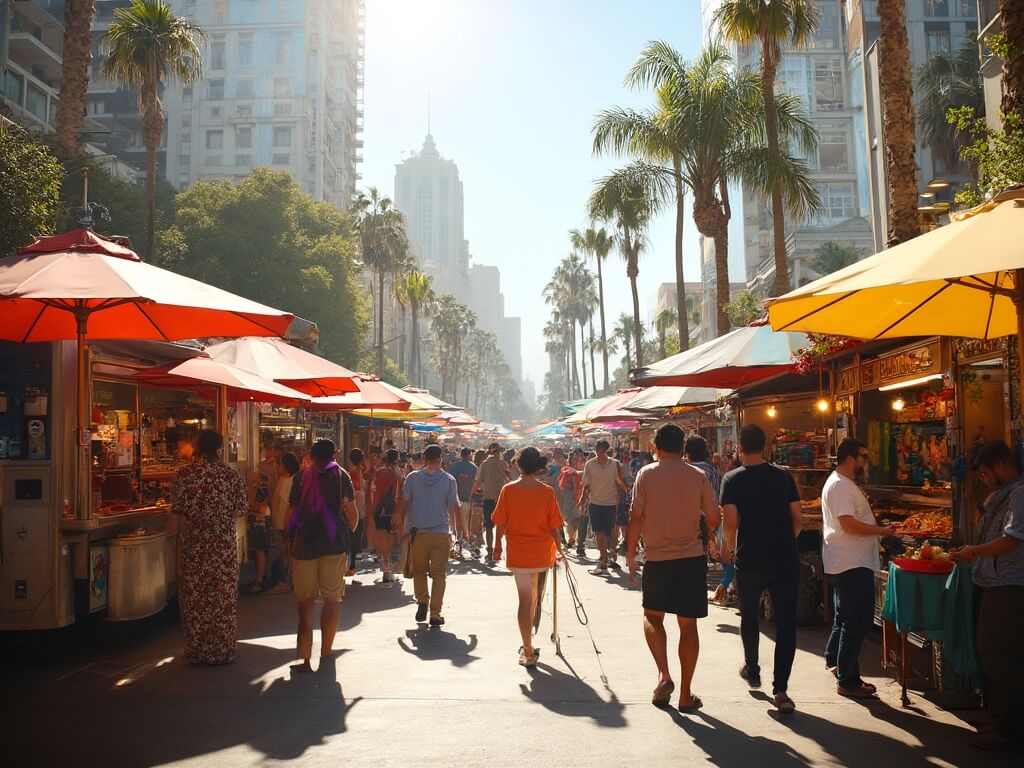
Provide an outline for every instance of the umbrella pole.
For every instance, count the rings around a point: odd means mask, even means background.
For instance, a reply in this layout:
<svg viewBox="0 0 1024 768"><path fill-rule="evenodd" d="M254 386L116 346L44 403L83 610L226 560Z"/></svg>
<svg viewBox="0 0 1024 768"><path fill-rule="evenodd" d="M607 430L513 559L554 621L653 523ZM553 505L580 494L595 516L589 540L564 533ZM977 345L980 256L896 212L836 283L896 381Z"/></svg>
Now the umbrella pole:
<svg viewBox="0 0 1024 768"><path fill-rule="evenodd" d="M1017 315L1017 334L1016 338L1018 361L1018 373L1020 377L1018 384L1018 408L1024 407L1024 392L1024 269L1016 269L1014 276L1015 287L1014 302Z"/></svg>
<svg viewBox="0 0 1024 768"><path fill-rule="evenodd" d="M87 332L88 312L84 306L77 306L74 311L76 322L76 410L75 455L76 509L78 519L89 519L91 497L89 485L88 463L86 451L88 447L86 436L86 415L88 391L87 360L85 341Z"/></svg>

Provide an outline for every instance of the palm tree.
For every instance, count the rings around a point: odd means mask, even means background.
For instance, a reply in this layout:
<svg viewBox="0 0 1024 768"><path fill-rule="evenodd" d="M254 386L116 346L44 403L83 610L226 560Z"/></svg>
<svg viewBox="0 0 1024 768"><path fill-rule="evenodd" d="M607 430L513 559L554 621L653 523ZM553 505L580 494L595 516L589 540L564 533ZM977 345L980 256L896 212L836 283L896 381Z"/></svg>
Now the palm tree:
<svg viewBox="0 0 1024 768"><path fill-rule="evenodd" d="M594 315L592 309L588 318L589 333L588 348L590 357L591 369L591 388L592 394L597 393L596 376L595 350Z"/></svg>
<svg viewBox="0 0 1024 768"><path fill-rule="evenodd" d="M570 238L574 248L594 256L597 268L598 292L598 300L603 361L604 389L607 390L609 383L609 372L606 331L602 264L616 244L616 238L614 234L609 234L604 227L596 228L591 227L582 232L575 229L570 231Z"/></svg>
<svg viewBox="0 0 1024 768"><path fill-rule="evenodd" d="M370 187L368 195L361 192L357 193L352 205L352 210L357 216L357 230L359 234L363 264L377 275L377 327L376 331L377 363L377 375L382 377L384 369L384 316L385 282L386 276L395 274L396 266L407 261L409 250L409 243L404 218L392 205L390 198L381 195L376 187Z"/></svg>
<svg viewBox="0 0 1024 768"><path fill-rule="evenodd" d="M918 191L916 175L915 113L912 98L912 82L905 0L878 0L877 10L880 20L879 51L879 75L883 112L883 129L887 160L889 191L889 222L888 245L892 246L920 235L917 208Z"/></svg>
<svg viewBox="0 0 1024 768"><path fill-rule="evenodd" d="M775 111L775 84L783 43L797 47L805 45L810 39L819 21L819 8L810 0L723 0L713 16L725 40L741 45L760 44L761 58L761 82L763 113L768 150L771 157L780 157L780 136ZM770 186L773 227L775 268L775 295L780 296L790 291L783 199L784 194L781 180L776 178Z"/></svg>
<svg viewBox="0 0 1024 768"><path fill-rule="evenodd" d="M71 159L78 150L80 134L86 109L86 95L88 88L92 41L92 28L95 6L94 0L65 0L63 14L62 70L59 101L56 118L56 137L55 150L61 161Z"/></svg>
<svg viewBox="0 0 1024 768"><path fill-rule="evenodd" d="M139 100L147 158L146 171L146 191L148 212L146 254L152 260L155 252L156 206L155 197L157 154L164 132L164 110L158 94L160 86L173 78L190 85L202 76L202 55L199 44L205 37L204 33L185 19L174 15L170 5L162 0L132 0L131 6L114 9L114 19L105 37L107 57L100 69L102 75L127 87L139 89Z"/></svg>
<svg viewBox="0 0 1024 768"><path fill-rule="evenodd" d="M543 332L545 343L545 352L558 360L566 375L565 388L565 399L572 399L568 370L565 364L566 349L565 342L564 327L559 318L553 313L551 318L545 325ZM555 381L555 371L550 371L553 381Z"/></svg>
<svg viewBox="0 0 1024 768"><path fill-rule="evenodd" d="M615 332L615 337L622 341L625 351L625 359L627 375L630 370L641 365L639 361L635 367L632 362L631 352L634 343L638 343L642 344L642 327L636 322L635 318L628 313L623 313L619 316Z"/></svg>
<svg viewBox="0 0 1024 768"><path fill-rule="evenodd" d="M637 284L639 255L645 244L647 226L663 201L668 198L669 180L659 167L642 161L635 161L598 181L588 203L588 212L591 218L614 222L619 232L617 240L627 267L627 275L631 286L637 366L642 365L641 335L642 331Z"/></svg>
<svg viewBox="0 0 1024 768"><path fill-rule="evenodd" d="M949 109L967 106L972 108L977 115L984 111L984 93L978 70L978 51L976 38L972 35L954 56L940 50L935 52L915 73L915 80L920 93L918 121L922 142L949 167L957 167L960 163L959 151L964 142L946 117Z"/></svg>
<svg viewBox="0 0 1024 768"><path fill-rule="evenodd" d="M443 295L437 299L432 319L432 329L435 335L435 343L432 350L433 363L441 378L441 399L457 396L459 374L464 351L464 341L469 333L475 328L476 316L467 307L450 295Z"/></svg>
<svg viewBox="0 0 1024 768"><path fill-rule="evenodd" d="M409 347L409 373L418 386L422 386L423 379L419 329L419 318L429 314L432 303L435 297L432 285L432 277L428 274L412 269L405 277L404 281L406 294L409 304L411 319L411 343Z"/></svg>
<svg viewBox="0 0 1024 768"><path fill-rule="evenodd" d="M666 334L669 329L677 324L678 317L677 310L671 307L665 307L657 316L655 320L655 328L658 334L659 355L659 359L663 359L667 356L666 351ZM684 350L680 341L680 351Z"/></svg>

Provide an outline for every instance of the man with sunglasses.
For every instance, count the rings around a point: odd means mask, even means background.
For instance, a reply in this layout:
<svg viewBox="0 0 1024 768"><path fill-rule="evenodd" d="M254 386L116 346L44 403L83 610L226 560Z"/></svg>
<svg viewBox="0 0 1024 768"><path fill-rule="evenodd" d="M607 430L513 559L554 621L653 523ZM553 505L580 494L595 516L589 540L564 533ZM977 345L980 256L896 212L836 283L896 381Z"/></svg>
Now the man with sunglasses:
<svg viewBox="0 0 1024 768"><path fill-rule="evenodd" d="M823 545L822 556L824 569L833 588L834 602L834 623L825 648L826 668L837 677L839 695L854 698L868 698L876 693L875 686L861 680L858 660L863 642L873 624L875 589L874 577L879 568L879 537L893 535L896 529L878 525L866 497L856 483L864 477L869 461L869 453L864 443L851 437L840 441L837 451L837 466L822 488Z"/></svg>

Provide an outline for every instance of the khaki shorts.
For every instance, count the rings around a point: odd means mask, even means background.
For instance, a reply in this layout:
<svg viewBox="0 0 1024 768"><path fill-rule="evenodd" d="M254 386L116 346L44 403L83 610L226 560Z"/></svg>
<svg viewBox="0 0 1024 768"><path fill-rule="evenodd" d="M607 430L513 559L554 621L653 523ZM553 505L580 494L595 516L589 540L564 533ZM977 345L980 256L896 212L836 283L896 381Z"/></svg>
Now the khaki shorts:
<svg viewBox="0 0 1024 768"><path fill-rule="evenodd" d="M340 601L344 597L345 587L344 574L347 567L347 554L326 555L314 560L292 560L292 574L293 590L299 602L303 602L316 599L318 596L326 600Z"/></svg>

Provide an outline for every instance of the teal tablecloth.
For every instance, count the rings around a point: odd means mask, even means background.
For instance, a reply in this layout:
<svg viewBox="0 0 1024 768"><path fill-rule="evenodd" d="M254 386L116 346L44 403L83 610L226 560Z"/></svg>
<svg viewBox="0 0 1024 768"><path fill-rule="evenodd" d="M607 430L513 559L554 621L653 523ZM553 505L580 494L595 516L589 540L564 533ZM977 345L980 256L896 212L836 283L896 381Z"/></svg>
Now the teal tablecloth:
<svg viewBox="0 0 1024 768"><path fill-rule="evenodd" d="M893 623L899 632L916 632L927 639L941 641L944 653L958 675L970 677L976 681L980 680L980 670L975 653L973 615L973 587L970 565L958 564L949 575L907 572L891 563L882 613L884 619Z"/></svg>

